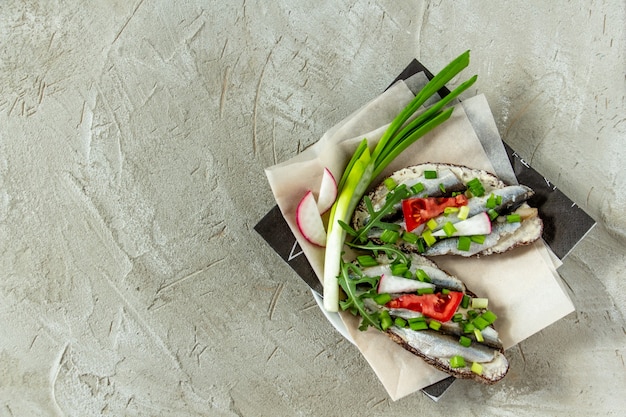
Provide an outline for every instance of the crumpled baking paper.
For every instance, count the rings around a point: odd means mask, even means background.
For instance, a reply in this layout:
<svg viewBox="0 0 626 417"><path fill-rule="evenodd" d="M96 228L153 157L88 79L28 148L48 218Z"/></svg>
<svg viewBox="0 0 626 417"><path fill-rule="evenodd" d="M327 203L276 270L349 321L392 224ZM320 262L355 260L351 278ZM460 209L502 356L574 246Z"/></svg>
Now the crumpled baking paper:
<svg viewBox="0 0 626 417"><path fill-rule="evenodd" d="M443 269L463 280L473 292L490 300L490 307L498 316L496 326L506 350L574 311L574 307L556 270L560 263L542 240L531 245L518 248L503 254L473 258L447 256L431 258ZM295 221L296 206L309 189L316 193L319 188L324 167L328 168L336 178L340 178L346 163L361 139L367 138L372 149L390 122L414 96L410 89L416 84L423 83L424 75L418 74L418 80L400 81L326 132L313 146L289 160L266 169L266 174L276 201L286 221L319 279L323 279L324 249L310 244L301 236ZM430 162L453 163L486 170L494 173L508 182L514 182L515 178L496 128L491 111L484 96L478 95L457 104L450 119L412 145L381 174L381 179L398 169L415 164ZM358 331L359 318L344 312L339 312L345 329L394 401L448 377L392 341L384 334L371 328L366 331Z"/></svg>

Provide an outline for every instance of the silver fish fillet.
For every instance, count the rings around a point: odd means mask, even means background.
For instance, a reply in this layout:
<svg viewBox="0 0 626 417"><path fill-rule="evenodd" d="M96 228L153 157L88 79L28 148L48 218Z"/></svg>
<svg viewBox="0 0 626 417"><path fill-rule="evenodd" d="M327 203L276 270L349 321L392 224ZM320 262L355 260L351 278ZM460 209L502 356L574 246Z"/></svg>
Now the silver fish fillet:
<svg viewBox="0 0 626 417"><path fill-rule="evenodd" d="M485 250L485 248L495 246L499 240L508 235L510 235L521 227L521 222L514 223L497 223L493 225L491 234L485 236L485 241L481 244L471 242L469 250L465 251L457 249L459 238L456 237L444 239L439 241L430 247L426 247L423 255L428 256L453 255L467 256L465 257L473 256Z"/></svg>
<svg viewBox="0 0 626 417"><path fill-rule="evenodd" d="M430 330L416 331L406 328L401 328L393 325L389 330L397 335L410 345L416 347L425 355L436 358L447 359L457 355L463 356L466 361L475 362L489 362L493 360L495 353L494 349L485 346L474 342L470 347L465 347L459 344L457 337Z"/></svg>
<svg viewBox="0 0 626 417"><path fill-rule="evenodd" d="M460 250L457 248L459 238L454 237L441 240L430 247L425 248L424 256L457 255L467 257L478 255L487 255L504 252L513 247L530 243L537 239L541 234L543 225L542 221L537 217L521 222L510 223L504 222L494 222L491 234L485 236L485 241L481 244L472 242L468 251ZM406 250L410 251L416 249L413 245L402 243L401 247Z"/></svg>
<svg viewBox="0 0 626 417"><path fill-rule="evenodd" d="M509 366L508 360L501 351L492 349L475 343L466 348L462 346L452 336L444 337L431 331L413 331L409 329L392 326L387 332L391 339L404 346L408 350L423 358L427 362L439 369L445 371L449 371L449 358L456 355L463 356L468 366L473 362L480 363L482 367L482 374L478 376L472 373L469 367L454 369L455 377L474 379L487 384L492 384L500 380L507 374Z"/></svg>

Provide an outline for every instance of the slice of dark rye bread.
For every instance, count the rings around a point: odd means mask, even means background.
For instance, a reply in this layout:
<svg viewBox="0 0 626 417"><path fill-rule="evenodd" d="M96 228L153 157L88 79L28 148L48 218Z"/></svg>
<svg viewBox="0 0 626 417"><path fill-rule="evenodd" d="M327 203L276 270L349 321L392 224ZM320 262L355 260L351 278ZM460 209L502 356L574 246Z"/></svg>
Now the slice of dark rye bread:
<svg viewBox="0 0 626 417"><path fill-rule="evenodd" d="M494 351L494 357L502 363L502 371L490 377L487 374L479 375L470 370L471 362L466 368L451 368L449 362L444 359L438 359L430 356L421 351L418 346L414 346L408 343L398 335L389 330L384 331L388 337L408 351L418 356L432 366L457 378L468 379L490 385L495 383L502 379L508 371L509 364L504 354L504 350L502 347L484 346ZM435 268L441 271L453 279L458 281L463 287L463 293L468 295L473 298L478 297L475 293L468 289L464 282L457 277L440 268L434 261L419 254L410 253L411 263L416 266L427 266ZM379 264L384 264L391 263L392 259L383 254L379 254L376 258ZM442 337L452 337L451 335L447 335L442 332ZM489 327L495 329L492 323ZM418 331L431 331L429 330L415 330Z"/></svg>
<svg viewBox="0 0 626 417"><path fill-rule="evenodd" d="M504 349L494 349L494 357L498 360L505 361L501 372L490 378L484 375L480 375L471 371L470 367L458 368L451 368L449 364L443 360L431 357L425 354L418 349L412 346L399 336L388 329L385 333L386 333L389 338L410 352L420 357L426 362L437 369L457 378L464 379L468 379L485 384L490 385L494 384L501 380L505 376L508 371L508 361L504 355Z"/></svg>
<svg viewBox="0 0 626 417"><path fill-rule="evenodd" d="M389 192L384 182L387 178L391 178L398 184L407 179L421 176L426 170L435 170L450 169L464 184L477 177L484 186L487 194L492 189L504 188L506 184L491 173L484 170L472 168L466 166L446 163L424 163L397 170L382 181L367 194L372 202L380 201ZM539 239L543 232L543 222L537 214L536 209L532 209L525 203L520 206L526 209L534 210L530 216L522 221L521 227L512 234L501 238L496 245L488 247L472 256L483 256L506 252L517 247L527 245ZM352 226L356 231L365 225L368 214L365 202L362 200L358 205L352 219ZM406 252L419 253L417 246L401 241L397 245L400 249ZM382 243L378 238L370 238L377 243Z"/></svg>
<svg viewBox="0 0 626 417"><path fill-rule="evenodd" d="M426 362L437 369L457 378L464 379L468 379L485 384L491 385L496 383L504 377L508 371L508 361L505 356L503 348L489 347L494 350L494 356L501 360L503 359L506 365L503 367L502 372L494 377L490 378L485 375L479 375L471 371L470 367L452 369L447 361L431 357L425 354L416 347L409 344L398 335L389 330L384 331L389 338L410 352L420 357ZM465 294L476 298L476 294L466 288ZM494 328L491 324L489 327Z"/></svg>

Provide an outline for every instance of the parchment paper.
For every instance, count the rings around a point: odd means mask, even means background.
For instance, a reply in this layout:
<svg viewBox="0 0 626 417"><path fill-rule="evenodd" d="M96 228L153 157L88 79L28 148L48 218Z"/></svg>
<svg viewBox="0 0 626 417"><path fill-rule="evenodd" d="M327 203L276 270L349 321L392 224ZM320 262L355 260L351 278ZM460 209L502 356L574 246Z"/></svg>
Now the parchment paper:
<svg viewBox="0 0 626 417"><path fill-rule="evenodd" d="M490 308L498 315L497 328L506 350L573 311L574 307L563 287L555 268L555 258L543 242L539 241L532 245L498 255L469 259L450 256L432 258L439 266L462 279L473 292L489 298ZM392 118L414 97L405 82L400 81L327 132L317 143L301 154L285 162L266 169L266 174L278 205L317 276L322 281L324 250L308 243L300 234L295 222L295 212L298 202L307 190L318 191L323 169L327 166L338 180L354 148L364 138L374 145ZM458 104L449 120L411 146L381 174L381 178L400 168L418 163L431 162L456 163L493 172L506 172L507 164L496 158L496 168L487 156L476 133L484 128L491 131L494 124L490 109L483 95L466 100L476 131L470 122L462 104ZM382 383L392 400L396 400L445 378L447 374L440 372L394 343L385 335L373 329L363 332L358 330L358 319L347 313L339 313L349 334Z"/></svg>

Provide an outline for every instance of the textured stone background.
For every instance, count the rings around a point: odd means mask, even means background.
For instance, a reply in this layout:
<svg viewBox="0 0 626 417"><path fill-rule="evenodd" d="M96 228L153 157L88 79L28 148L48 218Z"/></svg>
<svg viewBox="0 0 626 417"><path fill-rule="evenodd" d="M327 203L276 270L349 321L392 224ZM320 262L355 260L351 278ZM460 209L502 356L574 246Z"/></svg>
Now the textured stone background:
<svg viewBox="0 0 626 417"><path fill-rule="evenodd" d="M0 10L0 416L70 415L199 416L445 415L450 416L624 415L626 383L626 197L624 161L626 146L626 7L623 0L592 1L429 2L402 0L285 1L115 0L50 2L7 0ZM381 91L414 56L436 71L465 49L473 50L470 72L480 74L473 92L487 95L503 138L599 222L559 269L578 311L510 350L512 372L494 388L459 381L438 405L419 393L393 403L358 352L330 327L301 282L252 229L274 203L262 169L293 156L315 142L325 130Z"/></svg>

